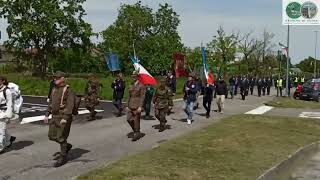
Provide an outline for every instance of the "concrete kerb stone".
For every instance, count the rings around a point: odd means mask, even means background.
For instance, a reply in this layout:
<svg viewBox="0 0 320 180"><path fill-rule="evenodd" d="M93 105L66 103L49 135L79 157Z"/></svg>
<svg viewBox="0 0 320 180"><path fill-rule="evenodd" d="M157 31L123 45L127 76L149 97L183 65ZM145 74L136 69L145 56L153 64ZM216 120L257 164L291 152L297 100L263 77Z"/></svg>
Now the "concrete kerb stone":
<svg viewBox="0 0 320 180"><path fill-rule="evenodd" d="M316 153L320 148L320 141L316 142L301 148L291 155L289 155L287 159L274 166L268 170L263 174L256 179L258 180L272 180L276 179L285 174L291 170L296 166L294 165L299 163L298 162Z"/></svg>

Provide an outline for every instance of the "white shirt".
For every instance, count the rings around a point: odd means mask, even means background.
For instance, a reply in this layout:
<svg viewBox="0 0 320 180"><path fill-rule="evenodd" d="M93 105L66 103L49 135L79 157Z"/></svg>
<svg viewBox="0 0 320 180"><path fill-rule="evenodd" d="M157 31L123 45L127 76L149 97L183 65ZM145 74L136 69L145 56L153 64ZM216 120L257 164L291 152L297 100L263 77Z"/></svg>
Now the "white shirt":
<svg viewBox="0 0 320 180"><path fill-rule="evenodd" d="M7 86L3 86L0 90L0 103L1 105L5 105L7 107L6 110L0 110L0 119L7 118L11 119L13 116L13 99L11 91L8 88L5 93L6 93L6 97L5 99L4 94L3 92L6 87Z"/></svg>

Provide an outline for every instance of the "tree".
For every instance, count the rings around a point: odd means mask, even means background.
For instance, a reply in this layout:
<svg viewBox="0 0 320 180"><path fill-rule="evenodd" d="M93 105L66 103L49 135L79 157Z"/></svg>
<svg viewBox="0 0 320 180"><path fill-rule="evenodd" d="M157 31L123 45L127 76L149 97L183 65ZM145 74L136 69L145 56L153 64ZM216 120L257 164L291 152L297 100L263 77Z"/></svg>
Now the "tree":
<svg viewBox="0 0 320 180"><path fill-rule="evenodd" d="M85 11L82 5L86 0L0 0L0 17L6 18L8 22L7 32L9 37L9 40L5 42L8 47L14 48L18 55L28 55L32 61L34 73L43 77L45 75L50 57L55 55L60 50L66 48L76 49L80 48L86 51L91 44L90 42L90 38L93 34L92 29L90 24L86 23L83 19L85 15Z"/></svg>
<svg viewBox="0 0 320 180"><path fill-rule="evenodd" d="M147 6L143 6L140 1L132 5L125 4L121 6L118 16L116 21L104 31L102 33L104 41L99 45L104 52L112 52L117 53L122 61L122 69L128 73L132 68L129 57L133 55L133 44L135 45L135 49L138 56L144 66L148 67L147 69L153 74L160 74L171 67L173 53L181 51L182 47L181 39L177 31L177 28L180 23L178 14L167 4L161 5L157 12L153 13L152 9Z"/></svg>
<svg viewBox="0 0 320 180"><path fill-rule="evenodd" d="M218 61L220 69L219 75L221 75L226 72L226 70L228 63L229 63L235 59L235 54L237 49L236 44L237 46L237 39L236 35L232 34L228 35L221 26L217 31L218 35L213 37L215 38L208 44L208 48L211 53L214 53Z"/></svg>
<svg viewBox="0 0 320 180"><path fill-rule="evenodd" d="M315 59L313 57L309 57L303 60L298 64L295 66L299 68L304 72L314 73L314 65ZM318 59L316 62L317 63L316 66L317 64L317 69L320 69L320 62Z"/></svg>
<svg viewBox="0 0 320 180"><path fill-rule="evenodd" d="M244 55L243 60L244 60L246 64L248 69L247 68L247 73L252 71L253 69L250 68L250 63L251 65L249 58L252 53L259 47L259 43L257 39L250 37L252 36L252 32L251 32L244 34L239 41L238 45L239 51L240 52Z"/></svg>

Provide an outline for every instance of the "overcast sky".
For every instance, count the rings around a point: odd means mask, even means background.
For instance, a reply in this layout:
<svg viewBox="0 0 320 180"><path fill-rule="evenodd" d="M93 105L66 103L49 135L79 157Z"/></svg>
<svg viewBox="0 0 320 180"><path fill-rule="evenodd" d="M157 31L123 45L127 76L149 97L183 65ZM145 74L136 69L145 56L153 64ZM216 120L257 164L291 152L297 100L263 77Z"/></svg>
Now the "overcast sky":
<svg viewBox="0 0 320 180"><path fill-rule="evenodd" d="M227 32L237 31L246 32L254 30L256 37L261 37L264 29L275 34L274 43L277 45L279 41L286 45L287 33L287 27L282 25L282 17L281 13L282 7L281 0L243 0L239 1L233 0L181 0L142 0L142 3L149 6L154 9L158 8L159 3L168 2L180 16L181 24L179 27L179 32L183 42L187 46L191 47L200 46L201 42L206 43L211 40L216 33L217 28L221 25L225 28ZM86 20L92 24L94 31L99 32L103 30L115 21L121 3L128 3L133 4L137 0L87 0L84 6L87 12ZM319 26L291 26L290 53L293 63L297 63L301 60L306 57L315 55L315 35L314 31L319 29ZM3 33L0 43L7 39L5 31L6 25L5 20L0 20L0 29ZM317 53L320 55L320 45ZM273 47L277 51L278 46Z"/></svg>

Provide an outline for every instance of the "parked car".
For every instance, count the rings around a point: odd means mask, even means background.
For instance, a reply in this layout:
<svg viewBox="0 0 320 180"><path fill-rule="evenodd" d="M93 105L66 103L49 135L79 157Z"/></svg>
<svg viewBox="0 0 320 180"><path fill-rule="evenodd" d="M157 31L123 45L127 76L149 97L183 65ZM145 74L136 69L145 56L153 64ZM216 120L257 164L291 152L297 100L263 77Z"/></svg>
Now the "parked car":
<svg viewBox="0 0 320 180"><path fill-rule="evenodd" d="M320 88L320 79L313 79L306 81L303 85L303 87L300 95L300 99L305 100L313 100L317 102L319 102Z"/></svg>

